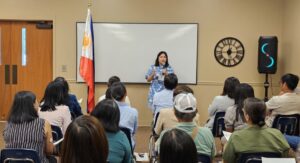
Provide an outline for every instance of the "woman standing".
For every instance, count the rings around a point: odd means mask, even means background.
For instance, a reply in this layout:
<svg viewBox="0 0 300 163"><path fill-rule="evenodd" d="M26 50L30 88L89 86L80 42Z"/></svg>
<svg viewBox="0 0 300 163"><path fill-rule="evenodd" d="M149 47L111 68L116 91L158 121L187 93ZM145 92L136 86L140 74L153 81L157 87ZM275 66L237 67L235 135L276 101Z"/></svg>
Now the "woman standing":
<svg viewBox="0 0 300 163"><path fill-rule="evenodd" d="M158 53L158 54L155 61L155 64L150 66L145 77L148 82L151 82L150 88L148 96L148 105L151 109L153 101L153 97L155 93L160 91L164 89L164 79L165 75L172 73L174 73L174 72L173 68L169 65L168 60L168 56L166 52L164 51L162 51Z"/></svg>

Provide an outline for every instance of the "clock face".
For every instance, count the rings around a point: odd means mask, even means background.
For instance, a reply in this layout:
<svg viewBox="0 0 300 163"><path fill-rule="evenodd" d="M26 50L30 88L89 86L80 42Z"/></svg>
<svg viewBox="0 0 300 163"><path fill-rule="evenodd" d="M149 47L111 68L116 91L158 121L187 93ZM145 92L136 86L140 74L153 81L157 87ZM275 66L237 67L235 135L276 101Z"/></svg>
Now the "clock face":
<svg viewBox="0 0 300 163"><path fill-rule="evenodd" d="M244 48L243 44L237 39L232 37L227 37L222 39L216 44L214 54L217 61L222 65L228 67L230 67L238 65L243 59L245 51Z"/></svg>

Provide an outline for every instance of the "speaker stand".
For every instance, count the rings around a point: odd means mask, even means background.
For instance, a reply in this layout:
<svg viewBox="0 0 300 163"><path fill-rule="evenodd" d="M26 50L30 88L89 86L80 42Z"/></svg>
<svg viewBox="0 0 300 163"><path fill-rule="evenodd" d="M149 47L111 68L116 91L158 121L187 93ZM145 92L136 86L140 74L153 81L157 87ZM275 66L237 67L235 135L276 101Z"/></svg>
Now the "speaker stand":
<svg viewBox="0 0 300 163"><path fill-rule="evenodd" d="M268 73L266 73L265 76L264 89L265 87L265 94L264 101L267 102L268 100L268 90L269 86L268 77Z"/></svg>

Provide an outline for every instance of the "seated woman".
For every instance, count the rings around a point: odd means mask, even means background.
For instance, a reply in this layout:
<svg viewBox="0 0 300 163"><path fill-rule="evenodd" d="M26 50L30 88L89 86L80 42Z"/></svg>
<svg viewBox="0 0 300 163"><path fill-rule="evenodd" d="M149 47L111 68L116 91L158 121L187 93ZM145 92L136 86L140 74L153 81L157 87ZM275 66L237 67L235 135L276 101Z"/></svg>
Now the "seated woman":
<svg viewBox="0 0 300 163"><path fill-rule="evenodd" d="M191 136L187 134L187 133L179 129L173 129L168 131L163 135L160 146L160 150L159 159L160 163L197 163L197 150L194 142Z"/></svg>
<svg viewBox="0 0 300 163"><path fill-rule="evenodd" d="M228 108L225 115L224 120L226 131L231 132L245 128L247 124L246 123L243 111L242 109L244 105L244 100L249 97L254 97L254 92L253 87L248 84L244 83L240 83L235 89L235 93L234 97L235 101L235 105Z"/></svg>
<svg viewBox="0 0 300 163"><path fill-rule="evenodd" d="M234 105L234 97L235 87L240 83L238 79L234 77L230 77L225 80L222 94L218 96L214 97L214 98L208 109L209 117L209 119L206 125L205 126L211 129L213 128L214 121L216 113L219 112L226 112L227 108Z"/></svg>
<svg viewBox="0 0 300 163"><path fill-rule="evenodd" d="M265 124L266 110L266 106L264 102L256 98L249 98L245 100L244 108L244 114L248 127L242 130L234 132L225 146L225 150L223 156L224 163L232 163L236 162L239 157L241 153L248 153L267 152L280 153L284 157L288 156L289 146L287 142L282 134L278 129L268 128Z"/></svg>
<svg viewBox="0 0 300 163"><path fill-rule="evenodd" d="M105 132L100 122L92 116L84 115L77 118L71 123L67 129L64 139L62 147L61 158L61 163L106 163L108 154L108 143L106 137Z"/></svg>
<svg viewBox="0 0 300 163"><path fill-rule="evenodd" d="M62 77L58 77L53 81L57 82L61 82L63 84L64 88L64 93L63 91L65 98L64 96L65 102L64 100L64 105L67 105L69 108L70 112L74 119L75 118L79 116L83 115L81 108L81 107L78 102L77 98L74 94L70 94L69 91L69 86L67 81Z"/></svg>
<svg viewBox="0 0 300 163"><path fill-rule="evenodd" d="M134 149L135 145L135 141L134 136L136 132L138 124L138 114L137 110L125 102L125 97L126 99L127 93L126 88L124 84L120 82L117 82L113 84L109 89L111 92L111 97L115 100L118 105L120 112L120 121L119 126L122 127L130 129L132 146Z"/></svg>
<svg viewBox="0 0 300 163"><path fill-rule="evenodd" d="M48 85L45 91L44 95L39 112L39 117L44 119L46 120L52 125L58 126L62 128L63 134L64 134L68 126L71 122L71 115L68 106L64 105L64 95L63 90L64 92L64 87L62 83L53 81L48 84Z"/></svg>
<svg viewBox="0 0 300 163"><path fill-rule="evenodd" d="M46 157L53 153L54 149L52 141L52 133L51 128L49 123L43 119L39 118L37 112L38 108L38 104L35 96L32 92L26 91L23 91L16 93L8 118L8 122L4 130L3 135L5 143L5 148L19 148L32 149L38 152L39 157L42 163L56 162L55 157Z"/></svg>
<svg viewBox="0 0 300 163"><path fill-rule="evenodd" d="M108 140L109 148L109 152L108 161L114 163L114 162L131 163L133 162L131 147L129 143L129 141L125 134L121 131L120 130L119 126L120 116L120 111L118 105L112 100L108 99L104 99L96 105L96 106L92 112L91 115L97 118L102 124L105 130L106 135Z"/></svg>

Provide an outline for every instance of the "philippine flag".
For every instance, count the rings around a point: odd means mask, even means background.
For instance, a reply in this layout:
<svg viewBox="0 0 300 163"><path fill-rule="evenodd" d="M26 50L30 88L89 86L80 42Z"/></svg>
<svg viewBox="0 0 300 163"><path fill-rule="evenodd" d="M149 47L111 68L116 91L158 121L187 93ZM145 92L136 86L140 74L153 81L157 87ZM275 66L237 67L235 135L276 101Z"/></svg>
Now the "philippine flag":
<svg viewBox="0 0 300 163"><path fill-rule="evenodd" d="M87 110L90 114L93 109L95 104L94 97L94 54L93 41L94 43L93 29L92 18L91 13L89 7L88 10L85 27L82 46L82 54L80 60L80 74L81 76L87 84L88 86Z"/></svg>

